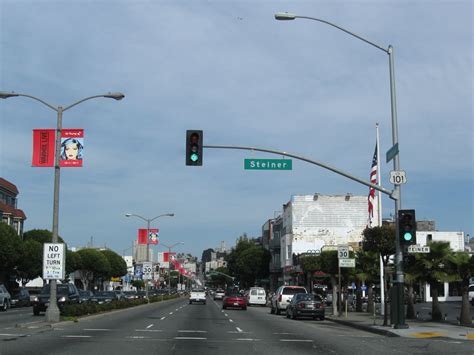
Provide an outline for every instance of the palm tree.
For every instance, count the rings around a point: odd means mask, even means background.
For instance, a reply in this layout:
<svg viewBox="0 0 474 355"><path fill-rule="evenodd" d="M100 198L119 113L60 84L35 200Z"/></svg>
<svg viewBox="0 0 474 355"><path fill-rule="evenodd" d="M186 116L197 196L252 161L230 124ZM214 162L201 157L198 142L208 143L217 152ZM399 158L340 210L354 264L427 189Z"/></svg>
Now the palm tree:
<svg viewBox="0 0 474 355"><path fill-rule="evenodd" d="M474 273L474 255L470 257L468 253L464 252L458 252L453 254L448 258L450 266L455 273L457 277L457 281L460 281L461 285L462 299L462 304L461 311L459 319L461 325L471 325L472 321L470 311L469 299L468 294L469 282L470 278Z"/></svg>
<svg viewBox="0 0 474 355"><path fill-rule="evenodd" d="M368 294L367 296L368 300L367 313L373 313L374 307L373 290L372 286L378 278L378 268L376 267L378 264L378 255L379 255L377 251L360 251L357 253L356 274L357 279L365 281L368 290Z"/></svg>
<svg viewBox="0 0 474 355"><path fill-rule="evenodd" d="M414 274L419 275L419 280L429 284L432 300L432 321L440 321L442 318L442 313L439 305L438 296L438 288L442 282L448 281L452 281L456 279L449 271L449 265L447 265L452 254L452 250L450 249L449 242L433 241L428 243L431 252L424 254L420 253L415 255L414 265L412 270Z"/></svg>

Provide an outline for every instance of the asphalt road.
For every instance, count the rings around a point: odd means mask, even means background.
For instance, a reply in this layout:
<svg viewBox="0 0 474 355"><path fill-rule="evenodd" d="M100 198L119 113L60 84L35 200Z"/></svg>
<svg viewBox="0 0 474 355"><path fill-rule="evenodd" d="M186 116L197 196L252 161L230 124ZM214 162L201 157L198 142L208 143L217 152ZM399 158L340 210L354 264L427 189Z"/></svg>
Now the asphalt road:
<svg viewBox="0 0 474 355"><path fill-rule="evenodd" d="M271 315L267 307L250 307L246 310L221 310L221 302L208 299L207 305L189 304L186 298L182 298L81 319L77 322L63 322L52 328L46 327L38 329L22 328L0 329L0 355L23 354L156 354L286 354L306 354L310 353L333 354L436 354L472 354L472 343L452 341L448 339L424 339L390 338L358 330L328 321L298 320L287 319L283 316Z"/></svg>
<svg viewBox="0 0 474 355"><path fill-rule="evenodd" d="M11 327L15 327L19 323L32 322L39 319L33 315L32 307L22 307L20 308L11 308L4 312L0 312L0 329L5 328Z"/></svg>

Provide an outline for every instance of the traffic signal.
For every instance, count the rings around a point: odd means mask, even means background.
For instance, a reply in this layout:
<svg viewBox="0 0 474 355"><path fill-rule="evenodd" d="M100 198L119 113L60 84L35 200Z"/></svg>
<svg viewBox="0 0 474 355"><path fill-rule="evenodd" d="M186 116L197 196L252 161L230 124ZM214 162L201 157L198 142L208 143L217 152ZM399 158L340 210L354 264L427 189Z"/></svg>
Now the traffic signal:
<svg viewBox="0 0 474 355"><path fill-rule="evenodd" d="M398 210L398 223L400 243L401 246L408 246L416 244L416 225L415 210Z"/></svg>
<svg viewBox="0 0 474 355"><path fill-rule="evenodd" d="M203 130L186 130L186 165L191 166L202 166L202 162L203 142Z"/></svg>

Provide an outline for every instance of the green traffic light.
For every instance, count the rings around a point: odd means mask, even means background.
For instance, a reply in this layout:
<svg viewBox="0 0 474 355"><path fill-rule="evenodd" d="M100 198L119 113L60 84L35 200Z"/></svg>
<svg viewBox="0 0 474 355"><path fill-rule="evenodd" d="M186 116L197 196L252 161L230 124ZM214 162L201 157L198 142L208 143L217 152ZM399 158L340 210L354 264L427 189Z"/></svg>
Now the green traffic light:
<svg viewBox="0 0 474 355"><path fill-rule="evenodd" d="M191 153L190 159L191 161L196 162L199 158L198 154L194 153L192 155Z"/></svg>
<svg viewBox="0 0 474 355"><path fill-rule="evenodd" d="M411 233L407 232L403 234L405 235L403 236L405 241L411 241L413 237Z"/></svg>

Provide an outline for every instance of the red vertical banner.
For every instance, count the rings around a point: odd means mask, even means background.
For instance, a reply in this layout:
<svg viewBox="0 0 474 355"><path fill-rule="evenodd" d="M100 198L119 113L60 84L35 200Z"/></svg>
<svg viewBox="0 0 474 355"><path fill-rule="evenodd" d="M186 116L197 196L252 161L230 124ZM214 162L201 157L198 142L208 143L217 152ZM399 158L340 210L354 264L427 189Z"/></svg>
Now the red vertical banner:
<svg viewBox="0 0 474 355"><path fill-rule="evenodd" d="M147 233L147 229L139 229L138 232L138 244L147 244L148 238Z"/></svg>
<svg viewBox="0 0 474 355"><path fill-rule="evenodd" d="M63 129L61 133L60 167L82 167L83 165L84 136L84 129Z"/></svg>
<svg viewBox="0 0 474 355"><path fill-rule="evenodd" d="M55 129L33 129L33 146L32 167L54 167L55 145Z"/></svg>

